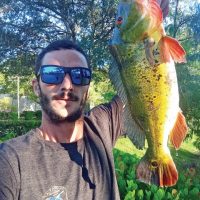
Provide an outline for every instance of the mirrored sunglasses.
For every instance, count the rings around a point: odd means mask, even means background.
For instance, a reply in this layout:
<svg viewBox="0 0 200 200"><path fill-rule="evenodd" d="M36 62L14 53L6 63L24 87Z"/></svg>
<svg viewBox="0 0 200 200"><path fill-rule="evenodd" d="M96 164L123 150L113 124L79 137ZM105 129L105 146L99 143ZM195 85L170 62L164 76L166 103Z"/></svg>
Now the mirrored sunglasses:
<svg viewBox="0 0 200 200"><path fill-rule="evenodd" d="M45 65L41 66L39 71L37 75L38 77L40 74L42 82L43 82L47 84L60 84L62 83L64 79L66 74L69 74L70 78L71 78L72 84L80 86L88 85L90 83L91 79L91 71L89 68L81 67L65 67L54 65Z"/></svg>

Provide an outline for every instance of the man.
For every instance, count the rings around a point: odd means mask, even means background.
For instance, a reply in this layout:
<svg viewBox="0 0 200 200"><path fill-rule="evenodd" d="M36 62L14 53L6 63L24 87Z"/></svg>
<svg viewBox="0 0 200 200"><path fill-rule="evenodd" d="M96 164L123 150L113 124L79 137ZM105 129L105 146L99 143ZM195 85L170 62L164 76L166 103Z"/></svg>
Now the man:
<svg viewBox="0 0 200 200"><path fill-rule="evenodd" d="M119 98L116 96L110 104L101 105L93 109L86 115L82 114L87 97L89 85L91 78L91 71L85 54L82 49L72 42L65 40L60 40L52 43L41 52L37 58L35 71L36 77L33 81L33 87L35 94L39 97L42 110L42 117L41 126L33 130L22 136L18 137L0 145L0 199L3 200L51 200L55 199L72 200L82 200L86 199L105 200L115 200L120 199L115 174L112 149L118 137L123 134L122 127L122 119L123 105Z"/></svg>

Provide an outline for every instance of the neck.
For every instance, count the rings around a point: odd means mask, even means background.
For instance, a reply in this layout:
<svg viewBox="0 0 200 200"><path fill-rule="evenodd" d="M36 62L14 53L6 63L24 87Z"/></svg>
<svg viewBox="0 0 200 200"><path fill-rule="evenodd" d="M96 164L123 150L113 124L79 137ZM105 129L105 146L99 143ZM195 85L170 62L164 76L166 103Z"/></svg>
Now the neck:
<svg viewBox="0 0 200 200"><path fill-rule="evenodd" d="M82 137L83 139L83 117L81 117L81 118L74 122L63 122L56 124L55 124L44 118L42 118L42 122L40 127L38 128L41 130L41 134L44 139L50 141L57 143L71 143L81 139Z"/></svg>

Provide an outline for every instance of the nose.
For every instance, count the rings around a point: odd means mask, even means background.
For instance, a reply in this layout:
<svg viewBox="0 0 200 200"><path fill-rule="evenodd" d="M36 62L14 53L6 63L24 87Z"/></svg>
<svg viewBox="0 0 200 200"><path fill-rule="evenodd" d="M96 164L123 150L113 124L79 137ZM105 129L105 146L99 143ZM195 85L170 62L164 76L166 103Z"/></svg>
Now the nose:
<svg viewBox="0 0 200 200"><path fill-rule="evenodd" d="M71 89L73 89L73 85L70 77L69 74L66 74L61 85L61 89L73 90Z"/></svg>

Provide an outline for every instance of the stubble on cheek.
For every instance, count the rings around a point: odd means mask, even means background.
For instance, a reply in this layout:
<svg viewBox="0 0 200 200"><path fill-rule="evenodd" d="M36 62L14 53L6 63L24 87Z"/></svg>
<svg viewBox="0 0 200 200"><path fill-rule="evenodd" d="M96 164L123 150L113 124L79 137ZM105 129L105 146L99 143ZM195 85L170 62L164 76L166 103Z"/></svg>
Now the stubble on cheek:
<svg viewBox="0 0 200 200"><path fill-rule="evenodd" d="M42 109L47 115L52 123L56 123L56 124L64 122L64 121L69 122L74 122L80 118L82 116L84 107L85 107L87 96L87 91L85 94L78 107L78 108L73 111L68 116L68 112L67 109L70 109L70 105L63 105L63 108L61 102L61 108L58 107L60 106L56 106L56 104L59 105L59 103L55 101L55 106L53 102L53 100L58 98L58 96L50 97L49 97L42 92L40 88L40 104L42 108ZM73 99L75 101L74 103L78 103L79 102L79 98L74 95L69 93L69 98ZM61 97L65 94L60 94L60 98ZM73 105L73 101L72 103Z"/></svg>

